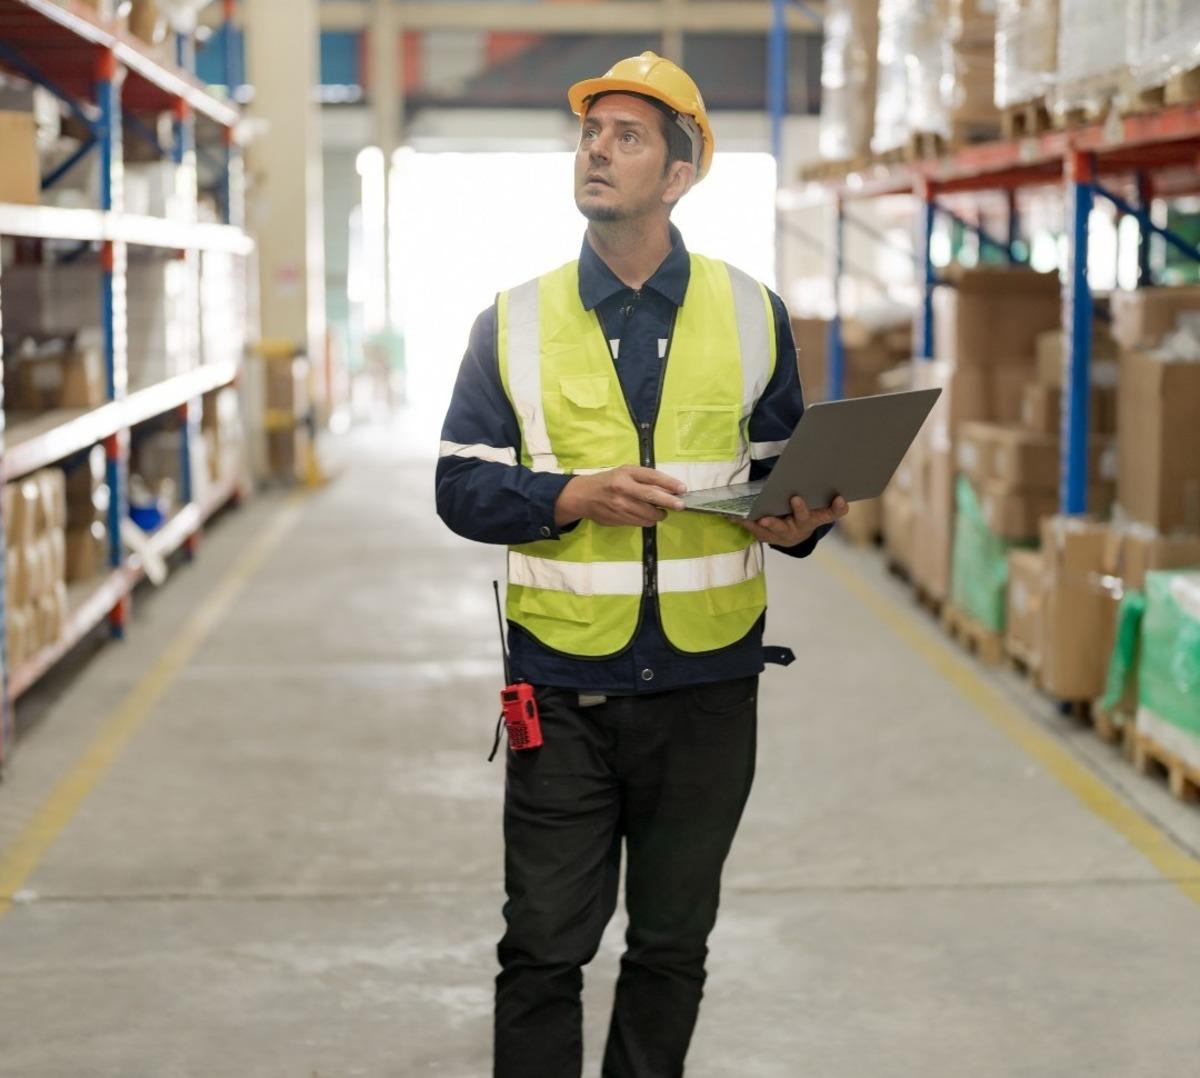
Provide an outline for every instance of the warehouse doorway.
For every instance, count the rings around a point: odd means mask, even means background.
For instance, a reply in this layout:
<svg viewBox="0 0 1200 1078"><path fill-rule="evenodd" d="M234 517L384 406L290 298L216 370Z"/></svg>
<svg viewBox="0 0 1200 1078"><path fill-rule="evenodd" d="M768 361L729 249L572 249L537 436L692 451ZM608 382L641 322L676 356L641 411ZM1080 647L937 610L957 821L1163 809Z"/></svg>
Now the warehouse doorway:
<svg viewBox="0 0 1200 1078"><path fill-rule="evenodd" d="M494 301L494 294L578 256L585 224L572 201L573 153L450 153L403 150L396 154L390 183L390 316L403 335L407 369L408 423L420 425L427 444L434 446L475 317ZM731 262L773 287L775 258L775 162L764 153L719 153L708 178L684 199L673 216L690 249Z"/></svg>

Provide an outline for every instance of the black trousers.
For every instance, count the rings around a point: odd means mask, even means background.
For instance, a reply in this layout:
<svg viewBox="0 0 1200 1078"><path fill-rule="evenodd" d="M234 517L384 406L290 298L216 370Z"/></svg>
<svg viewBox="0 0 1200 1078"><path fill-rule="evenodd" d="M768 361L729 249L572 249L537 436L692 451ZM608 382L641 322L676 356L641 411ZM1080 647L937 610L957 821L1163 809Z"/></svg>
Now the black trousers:
<svg viewBox="0 0 1200 1078"><path fill-rule="evenodd" d="M594 956L617 901L623 839L627 850L626 895L629 924L602 1069L602 1078L675 1078L682 1073L703 990L708 937L717 915L721 872L751 787L755 765L757 676L646 696L611 698L602 704L582 708L576 693L553 689L537 689L544 739L542 748L508 753L504 820L507 929L499 945L495 1008L495 1078L578 1078L582 1068L582 969Z"/></svg>

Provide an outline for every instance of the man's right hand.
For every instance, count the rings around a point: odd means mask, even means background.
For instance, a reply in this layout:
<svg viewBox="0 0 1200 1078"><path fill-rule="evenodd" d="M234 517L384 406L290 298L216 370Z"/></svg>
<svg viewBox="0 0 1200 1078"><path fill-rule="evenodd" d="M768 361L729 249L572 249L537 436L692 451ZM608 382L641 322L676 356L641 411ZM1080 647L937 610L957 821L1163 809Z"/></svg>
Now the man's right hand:
<svg viewBox="0 0 1200 1078"><path fill-rule="evenodd" d="M676 496L686 491L686 484L651 468L622 466L615 469L591 475L573 477L562 490L555 504L555 524L562 527L582 519L589 519L604 526L651 526L666 518L666 509L682 511L685 504Z"/></svg>

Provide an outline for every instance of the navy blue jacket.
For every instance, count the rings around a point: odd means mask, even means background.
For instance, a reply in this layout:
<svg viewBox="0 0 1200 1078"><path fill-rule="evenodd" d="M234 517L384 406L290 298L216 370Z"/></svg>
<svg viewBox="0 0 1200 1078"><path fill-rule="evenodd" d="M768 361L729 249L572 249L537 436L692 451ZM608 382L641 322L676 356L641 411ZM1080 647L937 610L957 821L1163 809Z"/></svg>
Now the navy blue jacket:
<svg viewBox="0 0 1200 1078"><path fill-rule="evenodd" d="M615 695L655 692L752 675L763 670L762 618L741 641L715 654L691 655L675 650L663 636L654 601L645 599L641 626L633 642L619 655L602 659L580 659L549 650L519 626L508 624L513 675L535 684ZM662 353L677 308L682 305L690 274L690 260L678 230L671 228L672 250L652 277L636 293L620 281L584 239L580 261L579 290L585 309L596 309L607 337L613 343L617 374L637 422L653 422ZM510 545L557 537L553 506L571 476L534 472L517 464L448 455L439 458L436 475L437 511L445 523L458 534L479 542ZM494 304L476 319L443 427L442 442L514 450L519 461L520 427L500 381L496 339L496 312ZM749 420L750 442L785 441L804 410L794 344L784 303L772 292L779 356L771 379ZM798 558L809 555L828 528L822 528L807 542L782 552ZM751 463L751 479L767 476L777 457Z"/></svg>

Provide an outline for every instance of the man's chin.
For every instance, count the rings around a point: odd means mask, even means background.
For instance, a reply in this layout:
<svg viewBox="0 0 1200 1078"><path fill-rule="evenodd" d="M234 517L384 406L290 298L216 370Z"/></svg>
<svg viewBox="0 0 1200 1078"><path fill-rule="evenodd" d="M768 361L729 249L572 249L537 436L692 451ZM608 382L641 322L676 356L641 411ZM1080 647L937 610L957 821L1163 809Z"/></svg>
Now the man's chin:
<svg viewBox="0 0 1200 1078"><path fill-rule="evenodd" d="M612 222L622 219L621 211L617 208L599 203L586 199L577 199L576 203L579 211L586 219L592 222Z"/></svg>

